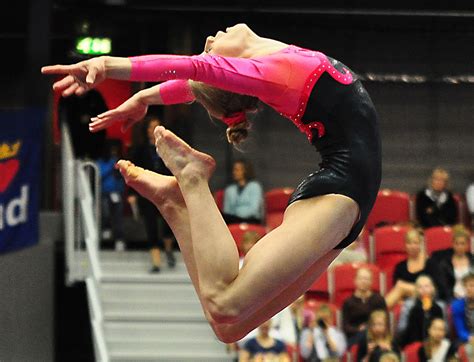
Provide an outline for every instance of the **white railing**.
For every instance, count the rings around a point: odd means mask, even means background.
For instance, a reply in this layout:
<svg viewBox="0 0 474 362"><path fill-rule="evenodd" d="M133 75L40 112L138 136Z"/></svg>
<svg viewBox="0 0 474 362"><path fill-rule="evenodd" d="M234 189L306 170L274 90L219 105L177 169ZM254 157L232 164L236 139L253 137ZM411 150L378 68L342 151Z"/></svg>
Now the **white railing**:
<svg viewBox="0 0 474 362"><path fill-rule="evenodd" d="M99 254L100 213L100 178L97 166L92 162L75 160L72 144L67 125L63 124L61 131L62 139L61 146L63 190L63 205L65 242L66 272L66 284L70 285L78 281L86 280L89 307L96 360L103 362L109 362L108 352L103 329L103 315L99 292L99 286L102 276ZM90 267L90 271L86 273L82 269L82 239L84 240ZM93 193L91 186L91 178L94 179L95 196ZM85 279L85 274L89 274Z"/></svg>

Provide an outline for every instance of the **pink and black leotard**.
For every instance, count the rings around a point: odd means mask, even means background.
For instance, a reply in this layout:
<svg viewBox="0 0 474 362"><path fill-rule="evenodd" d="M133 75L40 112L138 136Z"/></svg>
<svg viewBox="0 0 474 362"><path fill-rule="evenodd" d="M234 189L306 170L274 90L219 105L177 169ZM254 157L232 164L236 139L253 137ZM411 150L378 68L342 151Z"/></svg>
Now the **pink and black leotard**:
<svg viewBox="0 0 474 362"><path fill-rule="evenodd" d="M132 57L131 81L167 81L160 86L160 94L164 104L191 102L194 98L187 80L192 79L232 92L255 96L290 120L304 133L322 156L321 167L302 181L291 197L289 202L326 194L340 194L350 197L359 204L360 218L349 234L336 248L344 248L357 238L374 204L381 180L381 148L376 111L366 90L353 72L341 63L321 53L291 45L273 54L248 59L225 57L210 54L194 56L156 55Z"/></svg>

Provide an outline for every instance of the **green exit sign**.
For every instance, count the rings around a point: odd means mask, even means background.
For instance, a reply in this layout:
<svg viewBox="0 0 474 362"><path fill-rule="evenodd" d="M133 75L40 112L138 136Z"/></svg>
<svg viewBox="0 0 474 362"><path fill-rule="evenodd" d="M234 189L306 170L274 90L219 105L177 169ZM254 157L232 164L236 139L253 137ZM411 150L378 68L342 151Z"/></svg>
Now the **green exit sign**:
<svg viewBox="0 0 474 362"><path fill-rule="evenodd" d="M78 53L95 55L108 54L111 52L112 44L110 38L100 38L86 37L82 37L77 40L76 45L76 50Z"/></svg>

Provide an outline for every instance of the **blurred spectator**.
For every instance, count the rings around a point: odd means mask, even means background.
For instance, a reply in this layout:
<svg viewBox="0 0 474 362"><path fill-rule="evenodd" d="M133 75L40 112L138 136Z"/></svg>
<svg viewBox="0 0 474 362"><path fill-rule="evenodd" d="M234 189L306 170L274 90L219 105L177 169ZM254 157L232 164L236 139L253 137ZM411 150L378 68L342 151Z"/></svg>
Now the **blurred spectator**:
<svg viewBox="0 0 474 362"><path fill-rule="evenodd" d="M367 330L361 333L361 337L358 343L357 356L357 362L378 362L385 353L389 352L393 352L398 355L400 354L398 347L391 335L388 317L388 313L384 310L376 310L370 314Z"/></svg>
<svg viewBox="0 0 474 362"><path fill-rule="evenodd" d="M465 290L465 297L454 301L451 306L452 317L456 335L459 342L465 344L466 349L471 361L474 360L474 274L472 271L463 277L463 282Z"/></svg>
<svg viewBox="0 0 474 362"><path fill-rule="evenodd" d="M407 254L407 259L401 261L395 267L393 275L393 288L386 294L385 298L387 306L390 310L396 304L404 299L415 295L415 281L417 277L423 274L429 275L435 282L439 297L444 300L446 299L446 286L443 278L441 277L439 269L435 262L427 256L424 250L422 236L422 232L416 229L412 229L407 232L405 245Z"/></svg>
<svg viewBox="0 0 474 362"><path fill-rule="evenodd" d="M384 298L377 292L371 290L373 279L372 270L362 267L358 270L354 280L355 288L353 295L344 301L342 308L342 312L343 328L348 340L348 344L351 345L356 342L356 338L359 332L366 329L368 320L371 312L378 309L386 310L386 306Z"/></svg>
<svg viewBox="0 0 474 362"><path fill-rule="evenodd" d="M432 279L426 275L421 275L416 280L416 297L408 299L404 302L400 315L397 330L397 336L398 346L403 347L417 341L422 341L427 337L428 327L433 318L444 318L445 304L436 298L436 291Z"/></svg>
<svg viewBox="0 0 474 362"><path fill-rule="evenodd" d="M293 349L299 347L301 331L304 329L305 316L309 313L305 309L305 296L303 294L287 307L272 318L272 326L278 333L279 338Z"/></svg>
<svg viewBox="0 0 474 362"><path fill-rule="evenodd" d="M364 232L364 227L360 233L358 237L354 242L344 249L342 251L331 264L330 267L334 267L334 266L346 263L356 263L358 262L363 263L367 262L367 252L364 246L364 243L362 239L362 236Z"/></svg>
<svg viewBox="0 0 474 362"><path fill-rule="evenodd" d="M123 237L123 196L125 185L122 177L119 171L115 169L115 164L121 157L121 143L119 140L115 141L109 140L104 147L102 156L98 159L97 164L101 178L101 199L102 221L102 228L104 232L110 230L112 231L112 239L114 240L116 250L124 250L125 244Z"/></svg>
<svg viewBox="0 0 474 362"><path fill-rule="evenodd" d="M104 147L106 140L106 131L102 131L91 133L89 130L90 119L108 110L105 101L100 92L91 88L91 90L80 96L61 97L58 106L58 114L60 123L66 123L69 129L74 150L75 157L84 159L90 159L97 160Z"/></svg>
<svg viewBox="0 0 474 362"><path fill-rule="evenodd" d="M466 194L466 201L468 210L471 217L471 223L474 223L474 182L467 187Z"/></svg>
<svg viewBox="0 0 474 362"><path fill-rule="evenodd" d="M474 267L474 257L470 252L470 232L462 225L455 225L453 228L453 240L452 238L453 247L448 249L436 251L432 254L431 258L437 261L440 270L446 282L447 300L450 300L454 298L463 298L465 295L464 287L462 281L463 277Z"/></svg>
<svg viewBox="0 0 474 362"><path fill-rule="evenodd" d="M396 353L392 352L385 352L380 356L379 361L380 362L400 362L400 358Z"/></svg>
<svg viewBox="0 0 474 362"><path fill-rule="evenodd" d="M249 230L244 233L242 237L241 248L242 256L239 260L239 270L243 265L245 257L252 247L261 239L263 235L259 234L257 231Z"/></svg>
<svg viewBox="0 0 474 362"><path fill-rule="evenodd" d="M285 344L281 341L270 336L271 320L268 320L258 327L258 331L257 336L252 338L247 341L239 353L239 362L260 361L269 361L288 362L290 361Z"/></svg>
<svg viewBox="0 0 474 362"><path fill-rule="evenodd" d="M347 345L343 332L333 325L333 316L330 307L326 304L321 304L314 315L312 315L309 322L309 326L302 331L300 343L300 354L305 360L310 362L317 361L338 361L343 355L346 350Z"/></svg>
<svg viewBox="0 0 474 362"><path fill-rule="evenodd" d="M150 249L152 261L152 267L151 272L159 272L161 265L161 257L160 248L164 248L166 254L168 266L173 268L176 262L173 252L173 248L174 238L171 230L155 206L145 198L140 196L137 192L130 188L130 194L128 200L133 207L137 204L144 221L147 238L150 245ZM130 153L130 160L136 165L161 174L172 175L166 167L156 151L155 144L154 129L161 124L159 118L155 116L148 116L144 126L145 136L143 144L133 144ZM159 231L160 227L161 225L161 234Z"/></svg>
<svg viewBox="0 0 474 362"><path fill-rule="evenodd" d="M456 223L458 215L456 204L452 194L447 188L449 180L449 174L444 168L435 168L428 182L428 186L424 189L418 192L416 199L416 209L417 219L421 226L425 228L435 226L452 225Z"/></svg>
<svg viewBox="0 0 474 362"><path fill-rule="evenodd" d="M227 224L246 222L247 223L261 224L263 220L263 191L262 187L258 181L254 180L254 173L253 168L250 162L246 160L236 160L233 165L232 174L234 182L226 187L224 192L223 207L223 216Z"/></svg>
<svg viewBox="0 0 474 362"><path fill-rule="evenodd" d="M456 349L454 344L450 342L450 340L446 338L447 330L446 322L441 317L432 319L428 329L428 335L421 346L418 352L419 362L440 361L449 361L451 359L456 357Z"/></svg>

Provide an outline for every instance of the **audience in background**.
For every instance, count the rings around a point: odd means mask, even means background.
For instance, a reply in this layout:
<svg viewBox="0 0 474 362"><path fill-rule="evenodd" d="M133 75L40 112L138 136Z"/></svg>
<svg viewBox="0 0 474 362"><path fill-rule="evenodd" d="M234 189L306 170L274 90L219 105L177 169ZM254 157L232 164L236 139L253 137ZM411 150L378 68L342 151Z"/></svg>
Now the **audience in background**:
<svg viewBox="0 0 474 362"><path fill-rule="evenodd" d="M471 218L471 223L474 224L474 182L467 187L465 196L466 198L466 202L469 214Z"/></svg>
<svg viewBox="0 0 474 362"><path fill-rule="evenodd" d="M239 260L239 270L243 265L245 257L252 247L261 239L263 235L262 235L256 231L250 230L248 230L243 234L241 243L240 250L242 254L241 258Z"/></svg>
<svg viewBox="0 0 474 362"><path fill-rule="evenodd" d="M303 294L287 307L272 318L272 325L274 330L278 331L278 336L287 346L289 345L291 349L295 350L299 347L301 333L304 327L305 317L308 313L305 309L305 296Z"/></svg>
<svg viewBox="0 0 474 362"><path fill-rule="evenodd" d="M115 241L115 250L124 250L125 246L123 230L123 197L125 186L123 179L119 171L115 169L115 164L121 157L121 144L120 140L108 140L105 145L101 157L97 160L101 181L101 201L102 225L103 235L107 231L111 230L111 238Z"/></svg>
<svg viewBox="0 0 474 362"><path fill-rule="evenodd" d="M471 359L469 360L474 360L474 274L472 271L463 277L463 282L465 290L465 297L463 298L457 299L452 303L451 308L452 317L456 336L457 336L458 342L465 344L466 350Z"/></svg>
<svg viewBox="0 0 474 362"><path fill-rule="evenodd" d="M435 168L432 173L426 188L418 192L416 199L416 211L417 219L421 226L425 228L435 226L452 225L456 223L458 217L458 213L455 200L451 192L447 189L449 180L449 174L444 168Z"/></svg>
<svg viewBox="0 0 474 362"><path fill-rule="evenodd" d="M397 341L399 346L403 347L417 341L422 341L427 337L428 329L432 319L444 317L445 304L436 298L436 291L432 279L426 275L420 275L416 280L416 297L408 299L404 302L400 315L397 330Z"/></svg>
<svg viewBox="0 0 474 362"><path fill-rule="evenodd" d="M347 346L344 334L340 329L333 325L333 316L330 307L326 304L321 304L315 314L310 314L308 326L302 332L300 342L300 354L307 362L324 361L338 361L343 355Z"/></svg>
<svg viewBox="0 0 474 362"><path fill-rule="evenodd" d="M129 203L134 207L138 204L138 208L142 216L145 225L145 229L151 252L152 264L151 272L159 272L161 267L161 257L160 248L164 248L169 267L174 267L176 262L173 252L174 237L170 228L157 209L152 203L145 198L140 196L134 189L130 188L130 194L128 198ZM155 144L154 129L161 124L160 119L153 115L147 117L144 127L145 138L142 143L132 145L129 157L134 164L141 167L161 174L170 175L171 173L166 167L156 151Z"/></svg>
<svg viewBox="0 0 474 362"><path fill-rule="evenodd" d="M438 263L440 271L446 282L447 300L450 300L454 298L462 298L465 296L465 292L462 280L464 276L468 274L470 270L474 267L474 257L470 251L470 232L461 224L453 226L452 248L437 251L432 254L431 258Z"/></svg>
<svg viewBox="0 0 474 362"><path fill-rule="evenodd" d="M243 347L239 352L239 362L262 361L268 361L289 362L290 360L284 343L280 340L274 338L269 334L272 322L268 320L258 327L258 332L256 336L247 340Z"/></svg>
<svg viewBox="0 0 474 362"><path fill-rule="evenodd" d="M441 361L440 362L453 360L456 356L456 349L454 344L450 340L446 338L447 330L446 322L441 317L432 319L428 328L428 336L423 342L418 351L419 362Z"/></svg>
<svg viewBox="0 0 474 362"><path fill-rule="evenodd" d="M423 274L429 275L435 282L439 297L444 300L446 296L446 288L444 280L440 275L439 269L435 262L428 257L424 250L422 237L422 232L416 229L412 229L407 232L405 244L406 247L407 259L401 261L395 267L393 275L393 288L389 291L385 297L386 303L389 309L399 302L407 298L415 296L415 281L417 277Z"/></svg>
<svg viewBox="0 0 474 362"><path fill-rule="evenodd" d="M367 329L361 333L361 337L358 343L357 354L357 362L378 362L384 354L391 352L395 353L396 355L400 355L399 349L391 334L390 329L388 314L385 310L375 310L370 315Z"/></svg>
<svg viewBox="0 0 474 362"><path fill-rule="evenodd" d="M263 189L259 182L254 179L254 173L253 168L250 162L246 160L238 160L234 162L232 170L233 183L227 186L224 191L223 206L223 216L227 224L246 222L247 223L261 224L263 220L264 207L263 194Z"/></svg>
<svg viewBox="0 0 474 362"><path fill-rule="evenodd" d="M386 310L386 306L384 298L379 293L372 290L373 275L371 270L367 268L361 267L357 272L354 280L355 288L354 294L344 301L342 308L342 315L343 329L348 341L348 345L354 344L360 331L366 330L368 320L371 312L378 309Z"/></svg>

